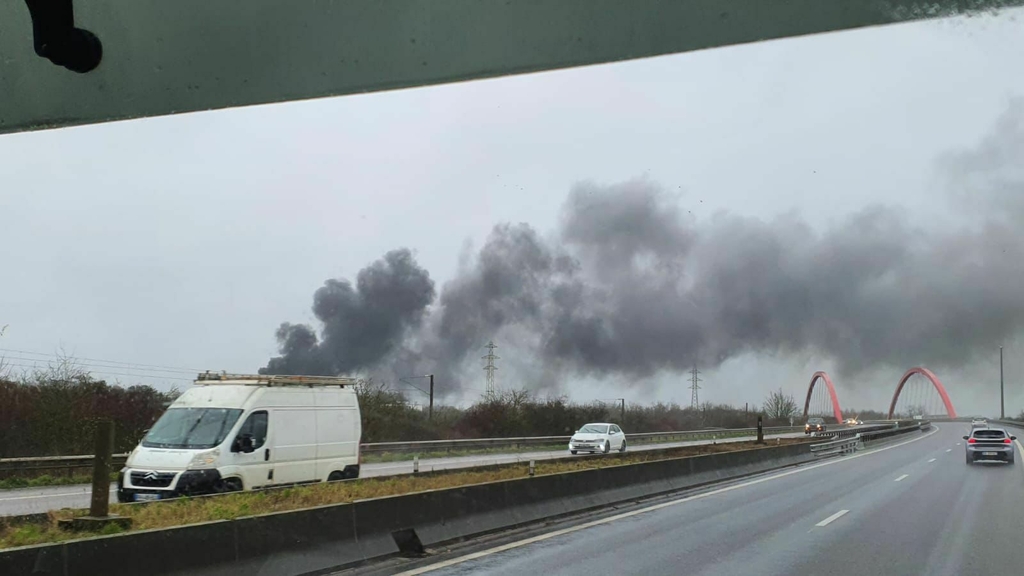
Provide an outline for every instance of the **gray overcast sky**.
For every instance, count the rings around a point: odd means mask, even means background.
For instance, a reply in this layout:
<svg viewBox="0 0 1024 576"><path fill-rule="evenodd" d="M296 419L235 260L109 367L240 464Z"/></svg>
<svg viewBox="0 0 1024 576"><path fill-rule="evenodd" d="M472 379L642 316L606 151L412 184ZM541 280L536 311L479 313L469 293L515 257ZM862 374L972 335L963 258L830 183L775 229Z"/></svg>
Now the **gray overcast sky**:
<svg viewBox="0 0 1024 576"><path fill-rule="evenodd" d="M311 295L329 277L350 277L388 250L408 246L440 286L453 276L468 243L478 248L496 222L528 222L544 234L554 230L569 188L583 179L608 184L641 177L682 194L680 205L701 221L721 210L765 220L792 211L822 231L855 211L876 203L904 205L914 223L957 224L963 218L937 197L940 155L975 148L1015 96L1024 96L1022 12L1012 11L991 17L926 22L770 42L616 64L435 87L4 136L0 141L0 236L4 262L0 292L0 325L9 324L0 348L50 354L60 346L77 357L177 367L251 372L277 352L273 332L281 321L312 322ZM705 374L705 400L756 404L775 386L800 396L812 371L832 366L820 357L736 358ZM564 382L575 399L689 400L677 376L663 376L627 390L621 380ZM899 373L883 369L859 383L837 381L844 404L882 409ZM943 375L961 411L986 410L997 396L956 385L993 377L983 364ZM167 387L174 380L109 376L127 383L143 380ZM1016 412L1024 398L1013 386L1009 404ZM1009 382L1020 364L1008 353ZM104 368L97 375L130 371Z"/></svg>

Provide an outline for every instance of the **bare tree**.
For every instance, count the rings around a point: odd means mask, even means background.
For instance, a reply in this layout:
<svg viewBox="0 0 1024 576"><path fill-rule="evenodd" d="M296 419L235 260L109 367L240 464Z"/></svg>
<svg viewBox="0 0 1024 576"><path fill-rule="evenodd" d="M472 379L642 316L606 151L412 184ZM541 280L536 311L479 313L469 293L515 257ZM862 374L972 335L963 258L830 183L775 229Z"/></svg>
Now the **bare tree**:
<svg viewBox="0 0 1024 576"><path fill-rule="evenodd" d="M783 420L796 415L798 412L798 406L793 396L785 394L780 387L780 390L770 392L764 403L762 408L765 418L772 420Z"/></svg>
<svg viewBox="0 0 1024 576"><path fill-rule="evenodd" d="M48 364L46 369L35 369L35 381L46 381L58 383L69 384L75 383L90 378L90 371L62 348L55 355L55 359Z"/></svg>
<svg viewBox="0 0 1024 576"><path fill-rule="evenodd" d="M924 416L927 412L927 408L923 405L907 405L900 414L912 418L915 416Z"/></svg>
<svg viewBox="0 0 1024 576"><path fill-rule="evenodd" d="M518 410L528 403L532 401L531 393L525 389L518 390L503 390L498 397L499 400L509 405L513 408Z"/></svg>

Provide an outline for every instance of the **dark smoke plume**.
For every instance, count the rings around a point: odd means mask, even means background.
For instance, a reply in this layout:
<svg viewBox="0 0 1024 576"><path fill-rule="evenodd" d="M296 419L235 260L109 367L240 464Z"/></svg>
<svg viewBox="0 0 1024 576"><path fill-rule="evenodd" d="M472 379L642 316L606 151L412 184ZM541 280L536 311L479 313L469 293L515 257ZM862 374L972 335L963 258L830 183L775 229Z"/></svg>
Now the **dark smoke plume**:
<svg viewBox="0 0 1024 576"><path fill-rule="evenodd" d="M678 200L644 179L609 186L583 182L570 190L556 235L547 240L526 224L496 226L476 256L446 285L423 323L424 310L434 297L432 284L407 251L398 252L404 273L382 273L399 267L389 257L360 274L357 291L342 281L331 281L317 292L314 310L324 323L322 343L309 327L283 325L277 334L283 356L272 360L267 369L303 372L373 367L399 374L439 373L452 392L468 372L479 382L481 346L491 339L514 342L519 359L528 358L536 373L523 383L542 388L563 375L642 377L662 371L684 372L697 363L708 369L741 354L817 354L834 360L844 376L880 367L903 369L916 364L960 368L1024 329L1024 142L1024 104L1017 102L977 150L944 158L943 169L950 188L936 193L937 200L953 199L958 227L916 223L911 213L890 206L868 206L832 228L816 229L794 215L765 220L722 213L702 222L685 215ZM371 305L376 290L395 295L401 307ZM364 273L378 281L364 283Z"/></svg>
<svg viewBox="0 0 1024 576"><path fill-rule="evenodd" d="M323 325L320 340L311 326L282 323L276 334L282 356L274 358L259 372L269 374L300 374L333 375L376 365L387 355L400 346L409 331L420 325L425 311L435 296L434 284L426 270L420 267L408 249L389 251L384 257L359 272L355 287L346 280L329 279L314 295L313 313Z"/></svg>

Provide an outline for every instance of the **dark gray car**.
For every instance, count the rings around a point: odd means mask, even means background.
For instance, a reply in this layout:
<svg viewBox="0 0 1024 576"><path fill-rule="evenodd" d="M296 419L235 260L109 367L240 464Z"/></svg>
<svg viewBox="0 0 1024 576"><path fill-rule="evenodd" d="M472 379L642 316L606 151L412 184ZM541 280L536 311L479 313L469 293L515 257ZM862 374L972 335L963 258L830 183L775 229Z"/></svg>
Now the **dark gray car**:
<svg viewBox="0 0 1024 576"><path fill-rule="evenodd" d="M972 429L971 434L963 437L965 441L966 462L968 465L981 461L998 461L1014 464L1015 447L1013 442L1017 437L1008 435L1005 430L997 428L978 428Z"/></svg>

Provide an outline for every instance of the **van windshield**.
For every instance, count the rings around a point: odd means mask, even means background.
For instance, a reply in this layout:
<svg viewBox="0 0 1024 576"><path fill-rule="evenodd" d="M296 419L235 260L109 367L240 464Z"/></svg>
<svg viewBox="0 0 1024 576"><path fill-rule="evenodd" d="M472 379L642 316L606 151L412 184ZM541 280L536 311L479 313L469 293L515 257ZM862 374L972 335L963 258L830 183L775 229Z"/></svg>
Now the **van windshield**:
<svg viewBox="0 0 1024 576"><path fill-rule="evenodd" d="M165 412L146 435L142 442L143 447L191 449L213 448L222 442L242 413L242 409L212 408L171 408Z"/></svg>

